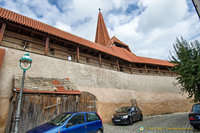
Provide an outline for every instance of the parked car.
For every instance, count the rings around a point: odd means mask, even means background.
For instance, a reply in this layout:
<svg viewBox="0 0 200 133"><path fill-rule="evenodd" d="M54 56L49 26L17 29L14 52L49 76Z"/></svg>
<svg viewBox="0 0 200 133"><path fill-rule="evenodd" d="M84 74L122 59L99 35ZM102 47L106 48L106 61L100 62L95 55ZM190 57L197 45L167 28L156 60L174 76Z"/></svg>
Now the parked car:
<svg viewBox="0 0 200 133"><path fill-rule="evenodd" d="M200 103L196 104L194 104L190 113L189 114L189 119L190 123L193 127L193 128L197 129L200 125Z"/></svg>
<svg viewBox="0 0 200 133"><path fill-rule="evenodd" d="M64 113L58 116L52 120L46 123L27 131L27 133L103 133L103 126L102 121L98 114L95 112L67 112L69 113Z"/></svg>
<svg viewBox="0 0 200 133"><path fill-rule="evenodd" d="M134 121L138 121L138 120L142 121L143 119L142 111L138 108L140 107L134 106L129 106L127 107L123 107L119 108L116 112L112 117L112 120L113 124L129 124L131 125Z"/></svg>

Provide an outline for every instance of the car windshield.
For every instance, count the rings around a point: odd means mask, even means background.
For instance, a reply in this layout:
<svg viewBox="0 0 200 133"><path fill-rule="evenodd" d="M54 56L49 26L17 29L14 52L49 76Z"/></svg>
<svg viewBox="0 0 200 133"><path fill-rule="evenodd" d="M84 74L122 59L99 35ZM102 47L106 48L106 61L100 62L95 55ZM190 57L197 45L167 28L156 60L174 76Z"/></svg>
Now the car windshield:
<svg viewBox="0 0 200 133"><path fill-rule="evenodd" d="M194 105L192 111L193 112L200 112L200 105Z"/></svg>
<svg viewBox="0 0 200 133"><path fill-rule="evenodd" d="M59 126L61 125L73 115L71 114L62 114L60 115L59 115L52 120L48 122L47 123Z"/></svg>
<svg viewBox="0 0 200 133"><path fill-rule="evenodd" d="M120 113L124 113L129 112L131 107L122 107L120 108L115 112Z"/></svg>

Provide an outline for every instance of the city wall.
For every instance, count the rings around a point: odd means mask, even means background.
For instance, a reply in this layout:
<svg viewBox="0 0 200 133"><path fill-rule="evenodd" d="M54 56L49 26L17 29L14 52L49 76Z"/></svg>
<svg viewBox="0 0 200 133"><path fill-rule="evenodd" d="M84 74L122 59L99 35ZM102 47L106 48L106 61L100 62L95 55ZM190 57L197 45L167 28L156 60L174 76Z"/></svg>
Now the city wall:
<svg viewBox="0 0 200 133"><path fill-rule="evenodd" d="M149 115L169 113L178 112L185 112L190 110L192 103L190 99L187 99L187 95L181 95L179 87L174 85L178 83L176 82L175 77L154 75L130 74L125 73L88 65L55 58L38 54L30 53L30 55L33 61L31 69L27 71L26 76L39 77L62 78L68 78L82 91L87 91L93 94L97 97L97 104L98 112L102 118L105 123L111 120L111 117L117 108L123 105L130 105L130 99L136 99L139 107L140 107L145 115ZM22 71L19 65L19 59L23 56L25 52L18 50L1 46L0 47L6 50L0 73L0 132L4 130L6 122L9 105L9 99L12 94L12 81L14 75L22 75Z"/></svg>

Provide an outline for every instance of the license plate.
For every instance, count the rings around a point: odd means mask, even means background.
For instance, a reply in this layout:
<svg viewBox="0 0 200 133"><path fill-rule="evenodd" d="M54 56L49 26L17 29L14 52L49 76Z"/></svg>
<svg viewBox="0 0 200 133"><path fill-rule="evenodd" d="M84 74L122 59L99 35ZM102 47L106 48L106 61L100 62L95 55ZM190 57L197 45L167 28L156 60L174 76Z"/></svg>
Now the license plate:
<svg viewBox="0 0 200 133"><path fill-rule="evenodd" d="M120 120L115 120L116 122L120 122Z"/></svg>

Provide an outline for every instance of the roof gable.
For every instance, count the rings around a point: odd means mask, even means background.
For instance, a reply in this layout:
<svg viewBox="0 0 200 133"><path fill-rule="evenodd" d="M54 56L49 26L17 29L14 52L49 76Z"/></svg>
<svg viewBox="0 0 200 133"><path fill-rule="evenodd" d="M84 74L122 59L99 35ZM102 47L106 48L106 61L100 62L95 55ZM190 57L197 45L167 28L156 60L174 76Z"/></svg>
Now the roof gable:
<svg viewBox="0 0 200 133"><path fill-rule="evenodd" d="M118 39L117 37L113 36L110 41L110 44L111 46L116 43L120 46L118 47L122 47L126 49L130 52L131 52L131 51L128 45L127 45Z"/></svg>

